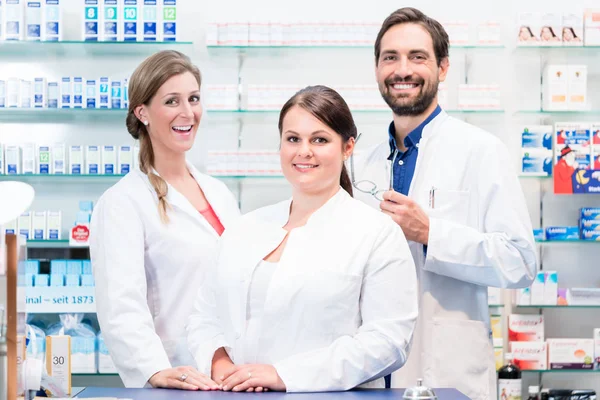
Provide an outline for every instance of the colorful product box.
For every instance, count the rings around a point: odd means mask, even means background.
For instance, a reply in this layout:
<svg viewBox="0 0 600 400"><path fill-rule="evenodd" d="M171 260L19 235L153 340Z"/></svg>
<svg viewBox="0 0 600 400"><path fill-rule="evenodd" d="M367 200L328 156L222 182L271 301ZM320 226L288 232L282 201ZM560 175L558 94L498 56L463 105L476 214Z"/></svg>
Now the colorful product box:
<svg viewBox="0 0 600 400"><path fill-rule="evenodd" d="M547 346L545 342L542 341L538 342L510 342L510 351L513 355L513 363L522 370L545 370L548 368L547 361Z"/></svg>
<svg viewBox="0 0 600 400"><path fill-rule="evenodd" d="M508 318L509 323L508 330L509 342L540 342L544 340L544 319L542 315L527 315L511 314Z"/></svg>
<svg viewBox="0 0 600 400"><path fill-rule="evenodd" d="M567 240L579 240L580 238L579 231L579 227L575 226L558 226L554 227L546 227L546 239L549 241L554 240L558 241Z"/></svg>
<svg viewBox="0 0 600 400"><path fill-rule="evenodd" d="M594 358L594 339L547 339L548 349L548 363L550 369L592 369Z"/></svg>

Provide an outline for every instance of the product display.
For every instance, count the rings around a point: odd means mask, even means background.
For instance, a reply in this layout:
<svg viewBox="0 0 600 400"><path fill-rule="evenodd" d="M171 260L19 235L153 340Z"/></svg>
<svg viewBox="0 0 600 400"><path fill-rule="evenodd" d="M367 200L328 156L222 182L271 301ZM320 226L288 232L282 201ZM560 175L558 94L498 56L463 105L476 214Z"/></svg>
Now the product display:
<svg viewBox="0 0 600 400"><path fill-rule="evenodd" d="M206 169L208 174L220 176L236 176L240 175L255 176L282 176L279 154L277 151L255 150L247 151L209 151L207 156Z"/></svg>
<svg viewBox="0 0 600 400"><path fill-rule="evenodd" d="M552 47L561 46L594 46L600 44L600 25L598 15L600 15L600 10L587 9L584 13L577 13L567 12L563 13L541 12L523 12L518 14L517 19L518 30L517 41L517 46L548 46Z"/></svg>

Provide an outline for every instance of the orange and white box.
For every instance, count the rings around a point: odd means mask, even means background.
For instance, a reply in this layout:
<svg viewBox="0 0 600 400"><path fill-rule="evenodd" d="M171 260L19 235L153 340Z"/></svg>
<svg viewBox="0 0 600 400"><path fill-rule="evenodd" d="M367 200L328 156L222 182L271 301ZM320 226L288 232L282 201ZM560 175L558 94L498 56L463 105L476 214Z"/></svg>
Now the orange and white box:
<svg viewBox="0 0 600 400"><path fill-rule="evenodd" d="M593 369L594 349L594 339L547 339L548 349L548 362L550 369Z"/></svg>
<svg viewBox="0 0 600 400"><path fill-rule="evenodd" d="M508 334L510 342L539 342L544 341L544 317L541 315L527 315L511 314L508 318Z"/></svg>
<svg viewBox="0 0 600 400"><path fill-rule="evenodd" d="M545 370L548 368L547 359L547 346L545 342L542 341L538 342L510 342L510 351L513 355L513 361L517 367L518 367L522 370Z"/></svg>

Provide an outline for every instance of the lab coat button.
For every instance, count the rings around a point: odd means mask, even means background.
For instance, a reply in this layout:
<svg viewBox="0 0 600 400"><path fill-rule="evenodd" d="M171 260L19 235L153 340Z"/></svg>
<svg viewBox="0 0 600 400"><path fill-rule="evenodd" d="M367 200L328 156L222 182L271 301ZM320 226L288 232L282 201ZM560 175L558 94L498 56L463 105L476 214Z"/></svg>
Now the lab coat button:
<svg viewBox="0 0 600 400"><path fill-rule="evenodd" d="M401 161L400 159L399 164L401 167L404 163L404 161L402 160Z"/></svg>

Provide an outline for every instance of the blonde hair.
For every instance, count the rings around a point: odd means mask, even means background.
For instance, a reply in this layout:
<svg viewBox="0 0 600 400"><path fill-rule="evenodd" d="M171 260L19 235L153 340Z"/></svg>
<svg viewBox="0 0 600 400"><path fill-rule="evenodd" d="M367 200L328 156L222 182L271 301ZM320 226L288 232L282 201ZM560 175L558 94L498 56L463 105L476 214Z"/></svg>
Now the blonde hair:
<svg viewBox="0 0 600 400"><path fill-rule="evenodd" d="M201 84L201 75L199 70L186 55L177 51L165 50L154 54L142 62L133 73L129 81L129 106L126 121L126 126L129 133L140 142L139 162L140 170L146 174L158 197L159 202L158 209L161 220L165 223L169 222L167 211L170 207L166 199L168 188L165 180L152 171L154 164L154 154L150 137L147 128L135 115L135 109L141 105L148 105L163 84L172 77L187 72L191 72L200 86Z"/></svg>

